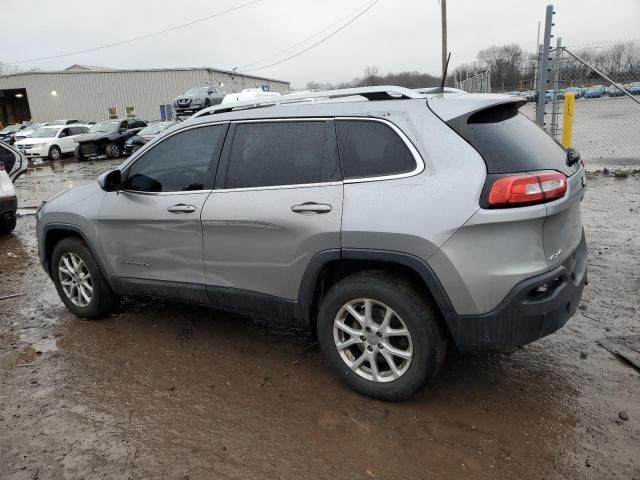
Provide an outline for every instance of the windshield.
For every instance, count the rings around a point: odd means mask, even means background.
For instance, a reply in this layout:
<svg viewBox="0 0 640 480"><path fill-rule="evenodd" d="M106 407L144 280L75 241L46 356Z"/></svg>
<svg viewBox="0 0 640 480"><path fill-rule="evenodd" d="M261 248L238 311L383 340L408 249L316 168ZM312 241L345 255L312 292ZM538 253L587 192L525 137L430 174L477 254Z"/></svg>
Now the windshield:
<svg viewBox="0 0 640 480"><path fill-rule="evenodd" d="M31 138L42 138L55 137L58 132L61 129L57 128L48 128L44 127L46 128L40 128L32 132Z"/></svg>
<svg viewBox="0 0 640 480"><path fill-rule="evenodd" d="M88 132L99 132L106 133L117 132L119 129L120 121L105 121L103 122L99 122L94 125Z"/></svg>
<svg viewBox="0 0 640 480"><path fill-rule="evenodd" d="M141 130L138 134L139 135L156 135L165 130L169 127L169 124L154 124L146 127Z"/></svg>
<svg viewBox="0 0 640 480"><path fill-rule="evenodd" d="M201 94L205 94L205 96L208 92L208 88L204 87L198 87L200 88L195 88L189 89L186 93L186 95Z"/></svg>
<svg viewBox="0 0 640 480"><path fill-rule="evenodd" d="M15 125L9 125L4 128L5 129L0 130L0 133L10 133L18 131L19 127L20 126L13 124Z"/></svg>

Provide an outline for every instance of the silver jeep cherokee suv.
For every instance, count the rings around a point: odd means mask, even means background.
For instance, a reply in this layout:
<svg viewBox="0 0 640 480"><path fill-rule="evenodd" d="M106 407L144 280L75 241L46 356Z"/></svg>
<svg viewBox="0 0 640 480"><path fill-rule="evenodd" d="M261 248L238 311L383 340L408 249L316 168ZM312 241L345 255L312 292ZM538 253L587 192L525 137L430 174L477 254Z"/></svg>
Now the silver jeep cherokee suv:
<svg viewBox="0 0 640 480"><path fill-rule="evenodd" d="M577 309L586 280L586 246L579 207L586 187L583 164L518 111L525 100L507 95L424 94L398 87L371 87L287 96L259 104L239 103L210 107L152 140L118 168L101 176L96 184L79 187L46 201L36 216L40 259L67 307L80 317L95 318L107 315L120 295L139 294L198 303L316 331L323 352L335 373L356 391L379 399L403 400L436 375L450 345L462 352L503 351L534 341L561 328Z"/></svg>

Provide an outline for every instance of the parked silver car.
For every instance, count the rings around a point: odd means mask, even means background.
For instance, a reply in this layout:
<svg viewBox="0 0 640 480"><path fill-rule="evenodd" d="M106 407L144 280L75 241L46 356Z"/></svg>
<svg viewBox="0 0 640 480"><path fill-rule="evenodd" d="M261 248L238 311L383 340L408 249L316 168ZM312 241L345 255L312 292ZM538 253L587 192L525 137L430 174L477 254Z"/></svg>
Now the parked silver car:
<svg viewBox="0 0 640 480"><path fill-rule="evenodd" d="M212 86L203 86L189 89L183 94L176 97L173 102L173 108L177 116L190 115L205 108L215 105L220 104L225 94L220 88Z"/></svg>
<svg viewBox="0 0 640 480"><path fill-rule="evenodd" d="M79 187L48 200L37 213L39 256L66 307L81 317L96 318L109 314L120 295L139 294L193 302L268 319L315 332L333 372L358 392L380 399L403 400L436 375L449 347L464 352L513 349L560 329L577 309L586 280L586 247L579 207L585 191L584 166L518 110L527 101L513 96L469 94L421 94L412 90L388 86L288 95L253 109L240 102L209 108L150 141L117 169L102 175L97 183Z"/></svg>

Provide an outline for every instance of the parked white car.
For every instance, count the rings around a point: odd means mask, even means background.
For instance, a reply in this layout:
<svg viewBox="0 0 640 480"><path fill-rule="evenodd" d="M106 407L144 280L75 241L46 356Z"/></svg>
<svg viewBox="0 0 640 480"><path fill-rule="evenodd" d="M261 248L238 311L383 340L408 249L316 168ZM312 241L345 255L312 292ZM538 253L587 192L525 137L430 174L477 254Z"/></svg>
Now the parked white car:
<svg viewBox="0 0 640 480"><path fill-rule="evenodd" d="M46 157L52 160L57 160L61 158L63 154L75 152L76 145L74 138L89 131L89 127L85 125L72 124L74 125L55 125L42 127L34 131L31 136L15 143L16 148L30 158Z"/></svg>

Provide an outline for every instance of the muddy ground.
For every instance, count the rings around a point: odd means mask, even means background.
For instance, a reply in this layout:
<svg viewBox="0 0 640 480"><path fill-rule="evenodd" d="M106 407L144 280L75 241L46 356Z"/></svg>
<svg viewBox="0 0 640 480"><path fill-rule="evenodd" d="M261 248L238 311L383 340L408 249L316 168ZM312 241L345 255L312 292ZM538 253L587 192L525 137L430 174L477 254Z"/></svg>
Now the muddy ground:
<svg viewBox="0 0 640 480"><path fill-rule="evenodd" d="M81 321L66 310L37 260L34 215L20 216L15 234L0 239L0 294L27 293L17 298L0 300L0 479L304 479L432 478L437 479L640 479L640 373L595 343L603 337L640 334L640 175L621 178L592 175L582 211L589 242L589 283L577 314L560 332L509 355L462 356L451 352L438 380L406 403L394 404L370 400L348 390L331 375L313 338L301 333L275 329L249 319L176 303L138 299L125 300L117 313L102 321ZM17 182L20 207L30 207L58 189L94 180L97 173L113 165L107 161L79 164L67 161L39 167Z"/></svg>

